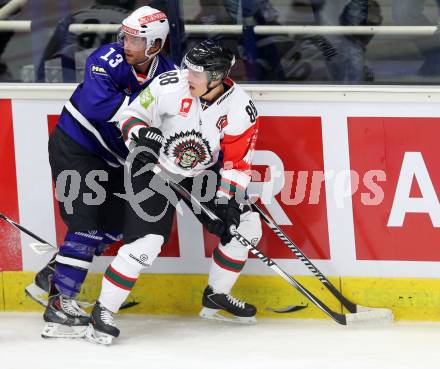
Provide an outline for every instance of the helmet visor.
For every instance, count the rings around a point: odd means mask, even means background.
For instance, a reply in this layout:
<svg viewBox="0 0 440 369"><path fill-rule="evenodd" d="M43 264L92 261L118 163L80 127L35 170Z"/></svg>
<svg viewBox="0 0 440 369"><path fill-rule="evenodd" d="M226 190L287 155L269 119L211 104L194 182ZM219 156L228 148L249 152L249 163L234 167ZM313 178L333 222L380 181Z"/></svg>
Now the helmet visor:
<svg viewBox="0 0 440 369"><path fill-rule="evenodd" d="M188 80L194 83L207 83L209 80L209 73L208 71L204 71L204 67L195 65L188 61L186 57L185 56L182 60L181 66L180 70L187 70L188 76Z"/></svg>
<svg viewBox="0 0 440 369"><path fill-rule="evenodd" d="M147 40L145 37L141 37L129 34L121 30L118 34L118 42L125 50L136 51L134 52L146 50L147 46Z"/></svg>

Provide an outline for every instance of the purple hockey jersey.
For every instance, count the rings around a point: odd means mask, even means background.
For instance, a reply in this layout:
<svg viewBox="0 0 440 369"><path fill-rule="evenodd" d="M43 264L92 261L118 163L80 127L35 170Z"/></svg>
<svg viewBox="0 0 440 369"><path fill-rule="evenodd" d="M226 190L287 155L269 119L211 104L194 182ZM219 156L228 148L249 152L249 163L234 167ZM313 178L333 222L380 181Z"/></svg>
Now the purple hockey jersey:
<svg viewBox="0 0 440 369"><path fill-rule="evenodd" d="M86 62L84 80L76 89L69 100L65 105L57 125L65 133L84 148L100 157L112 166L118 166L123 164L128 154L128 150L121 136L121 131L114 125L118 120L121 111L158 75L169 70L177 69L174 63L165 57L159 54L155 56L151 63L148 74L142 82L138 81L141 75L137 75L133 67L126 62L123 47L117 43L112 43L101 46L88 57Z"/></svg>

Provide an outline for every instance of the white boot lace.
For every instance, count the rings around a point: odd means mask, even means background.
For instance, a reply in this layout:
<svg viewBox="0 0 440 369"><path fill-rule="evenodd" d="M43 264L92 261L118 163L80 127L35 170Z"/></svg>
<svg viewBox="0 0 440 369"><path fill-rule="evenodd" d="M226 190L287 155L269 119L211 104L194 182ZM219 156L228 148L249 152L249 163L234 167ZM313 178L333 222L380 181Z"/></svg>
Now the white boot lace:
<svg viewBox="0 0 440 369"><path fill-rule="evenodd" d="M246 308L245 307L245 302L242 301L236 298L231 295L227 294L226 297L229 302L234 305L242 309Z"/></svg>
<svg viewBox="0 0 440 369"><path fill-rule="evenodd" d="M100 316L101 320L106 324L115 327L114 319L113 317L113 313L105 308L103 307L101 307Z"/></svg>
<svg viewBox="0 0 440 369"><path fill-rule="evenodd" d="M70 299L62 296L60 296L61 302L61 306L64 312L65 312L70 315L75 317L88 316L87 313L80 308L77 303L74 299Z"/></svg>

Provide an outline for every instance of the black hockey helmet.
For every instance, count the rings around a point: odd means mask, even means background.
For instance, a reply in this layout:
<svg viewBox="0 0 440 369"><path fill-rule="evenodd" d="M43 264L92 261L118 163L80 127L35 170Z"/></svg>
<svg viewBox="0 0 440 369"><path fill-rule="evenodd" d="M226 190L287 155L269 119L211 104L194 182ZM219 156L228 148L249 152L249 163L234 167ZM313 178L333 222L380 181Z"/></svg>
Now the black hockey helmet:
<svg viewBox="0 0 440 369"><path fill-rule="evenodd" d="M185 55L182 61L182 67L185 68L200 72L208 72L208 84L213 81L221 79L222 80L226 78L235 62L235 57L233 53L219 42L211 39L207 39L192 47Z"/></svg>

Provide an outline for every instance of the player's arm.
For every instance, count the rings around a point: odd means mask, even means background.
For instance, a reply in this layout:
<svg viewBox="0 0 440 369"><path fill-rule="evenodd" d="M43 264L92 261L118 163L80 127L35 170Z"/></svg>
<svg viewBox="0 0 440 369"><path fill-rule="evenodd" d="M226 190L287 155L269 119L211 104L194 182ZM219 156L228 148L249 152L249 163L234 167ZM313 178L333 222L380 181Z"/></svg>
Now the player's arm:
<svg viewBox="0 0 440 369"><path fill-rule="evenodd" d="M234 107L227 117L228 123L224 131L224 135L221 141L221 146L223 153L223 167L220 171L221 178L216 194L216 204L215 213L222 219L223 223L215 222L209 222L205 225L210 232L218 235L221 239L222 244L226 244L230 242L234 235L229 231L231 226L239 227L240 223L240 219L243 209L243 201L245 197L245 191L251 179L251 162L258 131L258 120L257 112L253 103L249 100L245 100L249 103L242 109Z"/></svg>
<svg viewBox="0 0 440 369"><path fill-rule="evenodd" d="M158 98L156 95L156 89L153 81L153 84L145 88L131 104L122 111L118 126L121 131L124 141L129 149L132 149L135 145L139 137L139 131L144 128L158 128L160 124L160 118L158 112L159 108L158 103Z"/></svg>
<svg viewBox="0 0 440 369"><path fill-rule="evenodd" d="M221 147L223 154L223 168L220 170L221 178L220 184L217 190L217 196L224 196L228 198L236 196L242 199L245 191L251 180L251 163L258 132L258 115L255 106L251 100L247 100L245 106L235 108L228 115L228 124L225 128L223 139L221 141Z"/></svg>
<svg viewBox="0 0 440 369"><path fill-rule="evenodd" d="M141 148L135 158L138 164L157 163L163 140L163 136L159 128L160 124L157 83L156 85L154 80L152 84L144 89L132 103L121 112L121 117L117 125L121 131L124 141L130 152L135 148Z"/></svg>
<svg viewBox="0 0 440 369"><path fill-rule="evenodd" d="M162 114L173 114L173 112L179 105L178 97L179 95L179 75L178 71L169 71L161 74L152 81L148 87L147 87L122 111L118 126L122 132L122 136L128 148L132 150L139 135L139 131L143 128L160 128Z"/></svg>

